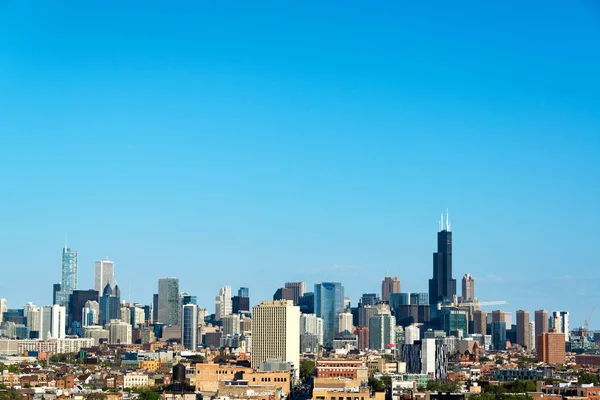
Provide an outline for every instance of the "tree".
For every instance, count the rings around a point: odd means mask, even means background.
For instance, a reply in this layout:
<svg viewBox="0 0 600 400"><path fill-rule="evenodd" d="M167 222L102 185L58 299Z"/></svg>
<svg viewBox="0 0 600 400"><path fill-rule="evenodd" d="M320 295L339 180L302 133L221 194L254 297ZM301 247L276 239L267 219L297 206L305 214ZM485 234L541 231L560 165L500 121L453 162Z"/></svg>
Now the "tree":
<svg viewBox="0 0 600 400"><path fill-rule="evenodd" d="M139 397L138 400L160 400L161 396L158 393L151 390L146 390L142 392Z"/></svg>
<svg viewBox="0 0 600 400"><path fill-rule="evenodd" d="M376 378L371 376L368 380L368 384L372 391L375 392L385 392L386 388L385 382L381 379Z"/></svg>
<svg viewBox="0 0 600 400"><path fill-rule="evenodd" d="M427 385L427 390L434 392L449 393L457 393L460 389L460 385L456 382L449 380L430 380Z"/></svg>
<svg viewBox="0 0 600 400"><path fill-rule="evenodd" d="M598 375L585 372L582 372L578 377L578 384L589 384L591 383L595 385L593 386L600 386L600 379Z"/></svg>
<svg viewBox="0 0 600 400"><path fill-rule="evenodd" d="M315 365L314 361L306 359L307 360L302 360L300 363L300 372L299 372L301 380L306 382L308 380L313 376L315 369Z"/></svg>
<svg viewBox="0 0 600 400"><path fill-rule="evenodd" d="M107 399L107 395L103 393L95 392L91 393L89 393L86 397L87 400L105 400Z"/></svg>

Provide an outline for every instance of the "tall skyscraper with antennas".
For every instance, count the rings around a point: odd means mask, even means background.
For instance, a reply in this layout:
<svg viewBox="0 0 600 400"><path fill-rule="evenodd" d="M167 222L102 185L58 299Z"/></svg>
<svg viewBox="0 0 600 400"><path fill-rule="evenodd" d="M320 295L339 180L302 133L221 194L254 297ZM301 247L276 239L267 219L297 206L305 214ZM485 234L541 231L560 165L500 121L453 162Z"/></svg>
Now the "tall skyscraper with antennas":
<svg viewBox="0 0 600 400"><path fill-rule="evenodd" d="M453 301L456 294L456 280L452 278L452 236L449 219L448 212L446 212L444 224L444 214L442 213L440 224L440 229L437 235L437 251L433 253L433 278L429 280L429 303L432 305L446 301Z"/></svg>

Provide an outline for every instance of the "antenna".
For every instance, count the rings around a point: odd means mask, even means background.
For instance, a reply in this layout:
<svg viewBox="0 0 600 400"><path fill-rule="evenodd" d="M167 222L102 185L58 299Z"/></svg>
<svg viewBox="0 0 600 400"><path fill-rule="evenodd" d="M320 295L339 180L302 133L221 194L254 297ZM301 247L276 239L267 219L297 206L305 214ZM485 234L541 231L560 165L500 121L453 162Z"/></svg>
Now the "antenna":
<svg viewBox="0 0 600 400"><path fill-rule="evenodd" d="M65 231L65 243L64 248L67 249L67 234Z"/></svg>

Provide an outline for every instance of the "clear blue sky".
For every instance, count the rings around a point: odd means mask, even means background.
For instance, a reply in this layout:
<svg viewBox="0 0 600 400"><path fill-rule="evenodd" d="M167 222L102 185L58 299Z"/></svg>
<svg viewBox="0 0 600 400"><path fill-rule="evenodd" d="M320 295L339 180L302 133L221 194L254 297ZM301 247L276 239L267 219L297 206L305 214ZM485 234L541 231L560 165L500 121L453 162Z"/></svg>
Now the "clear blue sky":
<svg viewBox="0 0 600 400"><path fill-rule="evenodd" d="M131 300L150 304L159 277L179 276L182 289L197 295L200 304L212 311L219 286L249 286L253 303L271 297L276 288L289 280L342 281L354 304L362 292L378 291L386 271L401 278L403 291L427 291L439 213L449 207L454 234L454 275L458 280L468 271L476 277L476 295L485 300L509 300L506 310L547 308L571 310L573 326L582 324L594 304L600 306L599 283L600 197L600 4L596 1L431 2L411 7L400 2L244 1L25 2L14 0L0 2L0 249L3 254L0 293L14 307L51 302L51 284L60 280L60 260L65 231L69 233L69 245L80 252L80 288L93 287L93 261L107 256L115 261L117 283ZM600 314L591 326L600 327Z"/></svg>

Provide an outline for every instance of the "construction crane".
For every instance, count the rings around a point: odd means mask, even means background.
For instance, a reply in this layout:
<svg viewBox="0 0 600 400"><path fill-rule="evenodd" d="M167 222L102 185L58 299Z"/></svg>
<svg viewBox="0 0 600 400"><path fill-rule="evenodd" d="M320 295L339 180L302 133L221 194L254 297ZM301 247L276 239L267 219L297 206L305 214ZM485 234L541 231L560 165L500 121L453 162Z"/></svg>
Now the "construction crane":
<svg viewBox="0 0 600 400"><path fill-rule="evenodd" d="M486 306L503 305L508 304L508 302L503 300L499 300L501 301L490 301L478 302L478 305L481 306Z"/></svg>
<svg viewBox="0 0 600 400"><path fill-rule="evenodd" d="M595 306L594 306L591 311L589 316L587 320L585 320L585 326L584 333L584 337L589 337L589 324L591 320L595 310Z"/></svg>

